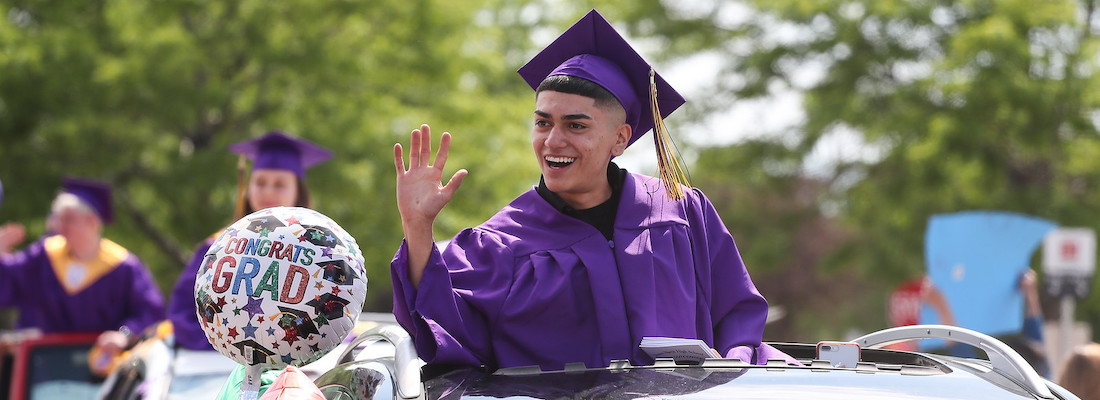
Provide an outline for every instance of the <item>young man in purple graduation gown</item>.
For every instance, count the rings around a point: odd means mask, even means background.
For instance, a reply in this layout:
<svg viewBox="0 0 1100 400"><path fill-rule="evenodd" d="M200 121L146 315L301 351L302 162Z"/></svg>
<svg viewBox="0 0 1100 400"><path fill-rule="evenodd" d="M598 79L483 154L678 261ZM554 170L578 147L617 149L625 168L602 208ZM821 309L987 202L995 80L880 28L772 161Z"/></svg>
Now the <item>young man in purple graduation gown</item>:
<svg viewBox="0 0 1100 400"><path fill-rule="evenodd" d="M287 135L279 131L272 131L258 138L239 142L229 146L230 150L254 161L240 208L233 219L238 219L255 211L278 206L310 207L310 197L305 181L305 169L331 158L332 152L309 141ZM176 343L181 347L193 350L214 350L200 324L196 311L195 288L197 272L208 250L221 230L197 246L192 257L181 274L171 294L168 311L168 318L172 322Z"/></svg>
<svg viewBox="0 0 1100 400"><path fill-rule="evenodd" d="M467 171L459 170L446 185L441 185L442 172L449 150L451 135L443 133L434 166L430 164L430 128L426 125L412 132L407 170L400 143L394 149L397 176L397 200L406 237L391 264L396 318L413 337L420 356L429 363L483 365L489 369L537 364L545 369L562 369L566 363L582 362L589 367L602 367L617 359L644 365L653 361L638 346L644 336L657 336L702 339L726 357L759 363L769 358L792 359L761 342L768 304L753 285L732 237L704 193L672 181L629 173L610 161L651 129L664 136L662 118L685 102L660 76L654 75L655 99L650 98L651 68L594 9L518 71L536 92L532 146L542 171L542 181L481 225L461 231L442 252L433 246L432 225L436 216L455 193ZM674 167L662 158L662 176L676 176ZM655 100L663 114L655 116L650 103ZM658 142L658 150L670 146L666 137Z"/></svg>
<svg viewBox="0 0 1100 400"><path fill-rule="evenodd" d="M15 306L19 311L16 328L37 328L46 333L67 332L103 332L98 344L114 343L127 332L138 333L164 317L162 296L151 276L138 257L114 242L102 237L102 226L113 221L110 188L103 183L69 178L64 181L63 189L55 199L51 209L57 232L34 242L21 251L0 255L0 306Z"/></svg>

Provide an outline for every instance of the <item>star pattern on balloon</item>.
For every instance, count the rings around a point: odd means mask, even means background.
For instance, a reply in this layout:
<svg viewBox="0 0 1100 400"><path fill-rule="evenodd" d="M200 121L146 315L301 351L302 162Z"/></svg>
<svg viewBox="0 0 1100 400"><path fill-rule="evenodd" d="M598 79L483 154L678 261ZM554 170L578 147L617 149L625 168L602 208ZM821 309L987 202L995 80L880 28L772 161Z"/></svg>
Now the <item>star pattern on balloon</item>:
<svg viewBox="0 0 1100 400"><path fill-rule="evenodd" d="M249 322L244 328L243 326L243 330L245 337L246 338L256 338L255 334L258 327L252 325L250 320Z"/></svg>
<svg viewBox="0 0 1100 400"><path fill-rule="evenodd" d="M328 317L326 315L322 314L318 314L314 319L315 322L318 327L322 327L323 326L328 325L329 321Z"/></svg>
<svg viewBox="0 0 1100 400"><path fill-rule="evenodd" d="M288 345L292 345L299 339L296 334L293 334L289 333L285 335L284 334L283 341L285 341Z"/></svg>
<svg viewBox="0 0 1100 400"><path fill-rule="evenodd" d="M263 313L261 306L264 298L249 297L247 305L242 309L249 313L249 317L250 319L256 315Z"/></svg>

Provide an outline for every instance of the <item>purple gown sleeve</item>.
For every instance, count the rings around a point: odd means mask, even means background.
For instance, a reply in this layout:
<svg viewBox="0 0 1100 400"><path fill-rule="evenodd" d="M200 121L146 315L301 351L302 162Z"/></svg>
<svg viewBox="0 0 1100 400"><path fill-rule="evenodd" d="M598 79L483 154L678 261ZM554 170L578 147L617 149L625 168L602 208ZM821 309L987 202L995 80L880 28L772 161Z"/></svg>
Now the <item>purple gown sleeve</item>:
<svg viewBox="0 0 1100 400"><path fill-rule="evenodd" d="M757 347L761 345L763 331L767 315L768 304L755 287L742 261L735 243L713 206L701 191L694 189L698 202L700 221L693 221L693 227L705 229L703 240L707 245L705 250L697 249L697 265L709 265L711 291L711 316L714 324L715 344L716 349L728 358L738 358L752 363Z"/></svg>
<svg viewBox="0 0 1100 400"><path fill-rule="evenodd" d="M198 320L194 292L197 272L212 242L208 241L198 245L192 257L181 273L171 293L168 310L168 318L172 323L176 342L182 347L193 350L213 350Z"/></svg>
<svg viewBox="0 0 1100 400"><path fill-rule="evenodd" d="M164 302L161 294L149 271L135 255L131 254L123 263L127 267L131 268L133 281L127 301L128 312L122 324L135 334L140 333L148 327L164 319Z"/></svg>
<svg viewBox="0 0 1100 400"><path fill-rule="evenodd" d="M411 334L421 359L430 363L496 366L492 347L489 315L496 315L511 284L511 268L514 261L510 251L496 237L466 229L454 238L442 254L434 246L418 289L414 288L407 278L407 245L404 241L390 264L394 288L394 314L397 320Z"/></svg>
<svg viewBox="0 0 1100 400"><path fill-rule="evenodd" d="M34 268L50 268L49 264L42 264L49 261L45 256L42 241L38 240L29 245L24 249L13 253L0 255L0 306L8 307L18 305L21 299L30 297L25 293L25 289L35 286L29 283L28 278L29 271Z"/></svg>

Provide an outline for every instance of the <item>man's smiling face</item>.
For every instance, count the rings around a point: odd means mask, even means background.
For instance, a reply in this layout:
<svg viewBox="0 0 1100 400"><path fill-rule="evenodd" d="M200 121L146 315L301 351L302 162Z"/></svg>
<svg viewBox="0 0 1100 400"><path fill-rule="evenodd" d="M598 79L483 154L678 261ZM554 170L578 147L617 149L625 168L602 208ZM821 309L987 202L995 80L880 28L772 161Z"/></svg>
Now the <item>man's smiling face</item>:
<svg viewBox="0 0 1100 400"><path fill-rule="evenodd" d="M621 106L605 107L597 106L595 99L584 96L547 90L537 93L532 136L532 145L539 162L546 186L574 208L583 209L598 205L610 197L611 190L606 178L606 169L611 158L623 154L631 134L631 128L625 121L625 112Z"/></svg>

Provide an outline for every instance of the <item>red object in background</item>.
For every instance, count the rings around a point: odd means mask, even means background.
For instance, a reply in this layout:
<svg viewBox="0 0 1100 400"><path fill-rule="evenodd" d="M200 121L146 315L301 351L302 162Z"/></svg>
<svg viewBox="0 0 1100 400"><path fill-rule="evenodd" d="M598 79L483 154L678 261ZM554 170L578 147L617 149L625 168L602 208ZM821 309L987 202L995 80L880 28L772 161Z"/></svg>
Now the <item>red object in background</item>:
<svg viewBox="0 0 1100 400"><path fill-rule="evenodd" d="M905 326L918 324L919 320L920 308L922 300L922 287L923 279L919 278L915 278L905 281L896 287L889 297L888 304L888 318L891 325L896 326Z"/></svg>
<svg viewBox="0 0 1100 400"><path fill-rule="evenodd" d="M888 300L888 316L889 322L893 327L902 326L915 325L919 323L919 317L922 300L923 278L914 278L905 281L896 287L891 293ZM912 351L916 350L916 343L912 341L907 341L884 346L884 348L899 350Z"/></svg>
<svg viewBox="0 0 1100 400"><path fill-rule="evenodd" d="M23 339L14 344L14 359L12 367L11 384L8 399L13 400L21 400L27 398L35 372L43 372L33 370L32 361L36 351L52 348L70 348L76 351L88 351L99 336L98 332L92 333L73 333L45 334L39 337ZM83 366L86 371L87 367L86 361ZM85 373L90 377L91 371Z"/></svg>

